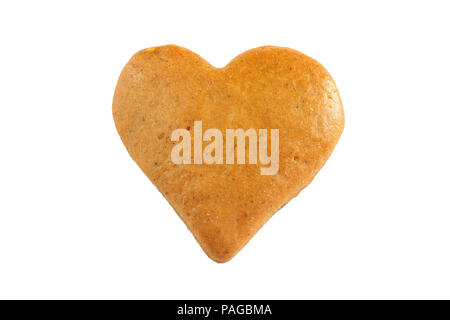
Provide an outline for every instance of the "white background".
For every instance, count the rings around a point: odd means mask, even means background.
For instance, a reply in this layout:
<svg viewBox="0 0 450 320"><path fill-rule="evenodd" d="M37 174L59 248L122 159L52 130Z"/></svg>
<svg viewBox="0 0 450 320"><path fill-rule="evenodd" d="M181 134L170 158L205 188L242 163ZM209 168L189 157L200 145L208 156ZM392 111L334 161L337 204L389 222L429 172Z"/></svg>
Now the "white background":
<svg viewBox="0 0 450 320"><path fill-rule="evenodd" d="M0 9L0 298L209 298L298 298L450 298L450 260L449 149L450 85L449 6L447 1L372 1L251 2L239 1L172 2L168 1L1 1ZM184 46L198 53L215 66L225 66L236 54L261 45L289 46L315 58L327 68L336 81L344 103L346 126L342 137L329 161L310 186L272 218L233 260L225 264L216 264L207 257L173 210L128 155L114 127L111 108L113 94L119 73L132 54L143 48L171 43Z"/></svg>

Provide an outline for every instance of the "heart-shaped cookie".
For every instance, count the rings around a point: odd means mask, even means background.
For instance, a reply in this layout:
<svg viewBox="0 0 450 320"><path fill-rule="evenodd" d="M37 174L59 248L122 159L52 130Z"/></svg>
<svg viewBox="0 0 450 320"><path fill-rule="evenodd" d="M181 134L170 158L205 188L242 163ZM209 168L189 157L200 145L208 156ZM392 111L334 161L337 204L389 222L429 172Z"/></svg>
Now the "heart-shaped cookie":
<svg viewBox="0 0 450 320"><path fill-rule="evenodd" d="M118 132L130 155L169 202L192 233L208 256L216 262L225 262L231 259L268 220L276 212L308 185L329 157L344 128L344 113L337 88L329 73L316 61L292 49L268 46L250 50L236 57L225 68L215 68L196 54L182 47L169 45L142 50L135 54L124 68L118 81L113 102L113 115Z"/></svg>

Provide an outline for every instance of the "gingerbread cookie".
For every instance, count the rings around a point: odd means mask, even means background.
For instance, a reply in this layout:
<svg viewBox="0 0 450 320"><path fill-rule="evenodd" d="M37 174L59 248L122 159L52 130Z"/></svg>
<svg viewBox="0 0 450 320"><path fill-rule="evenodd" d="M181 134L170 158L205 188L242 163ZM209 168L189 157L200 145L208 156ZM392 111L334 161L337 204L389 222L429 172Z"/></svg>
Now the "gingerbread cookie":
<svg viewBox="0 0 450 320"><path fill-rule="evenodd" d="M135 54L123 69L118 81L113 102L113 115L117 130L130 155L172 206L210 258L218 262L225 262L231 259L271 217L275 213L309 184L331 154L344 128L344 113L337 88L329 73L315 60L292 49L268 46L250 50L236 57L225 68L215 68L196 54L182 47L170 45L142 50Z"/></svg>

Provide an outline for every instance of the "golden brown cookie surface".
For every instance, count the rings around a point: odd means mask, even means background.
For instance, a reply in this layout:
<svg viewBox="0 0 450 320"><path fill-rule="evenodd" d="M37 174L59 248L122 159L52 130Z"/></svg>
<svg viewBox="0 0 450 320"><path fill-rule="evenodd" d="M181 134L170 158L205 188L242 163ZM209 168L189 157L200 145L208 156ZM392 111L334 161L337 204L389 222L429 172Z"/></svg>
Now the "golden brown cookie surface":
<svg viewBox="0 0 450 320"><path fill-rule="evenodd" d="M118 132L128 151L138 165L166 198L193 234L207 255L216 262L225 262L231 259L272 215L307 186L329 157L341 134L344 126L344 116L339 94L331 77L325 69L314 60L292 49L276 47L262 47L250 50L233 59L226 67L219 69L215 68L193 52L177 46L170 45L142 50L134 55L122 71L115 92L113 104L113 115ZM176 164L171 159L172 150L179 143L171 140L174 130L182 128L194 135L194 121L202 121L202 133L211 128L216 128L224 134L224 159L226 152L225 133L227 129L279 129L279 164L277 174L261 175L261 168L268 167L260 163L250 164L247 155L245 164L201 164ZM203 142L203 150L209 143Z"/></svg>

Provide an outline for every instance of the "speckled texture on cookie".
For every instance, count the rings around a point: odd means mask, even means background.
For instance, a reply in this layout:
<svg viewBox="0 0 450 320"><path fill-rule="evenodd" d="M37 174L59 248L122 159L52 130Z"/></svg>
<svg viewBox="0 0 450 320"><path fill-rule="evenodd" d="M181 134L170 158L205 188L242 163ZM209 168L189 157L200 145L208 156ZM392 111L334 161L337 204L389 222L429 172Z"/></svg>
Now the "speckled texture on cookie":
<svg viewBox="0 0 450 320"><path fill-rule="evenodd" d="M344 128L344 113L337 88L329 73L315 60L292 49L268 46L250 50L236 57L225 68L215 68L198 55L182 47L170 45L142 50L135 54L124 68L118 81L113 102L113 115L118 132L130 155L173 207L210 258L218 262L225 262L231 259L271 217L276 212L308 185L329 157ZM171 160L171 151L176 142L171 141L171 132L178 128L185 128L192 133L194 120L201 120L204 128L216 128L224 132L228 128L279 128L279 172L275 175L260 175L260 164L175 165Z"/></svg>

